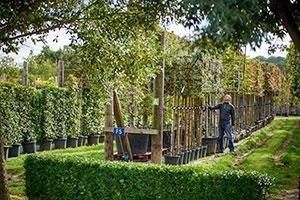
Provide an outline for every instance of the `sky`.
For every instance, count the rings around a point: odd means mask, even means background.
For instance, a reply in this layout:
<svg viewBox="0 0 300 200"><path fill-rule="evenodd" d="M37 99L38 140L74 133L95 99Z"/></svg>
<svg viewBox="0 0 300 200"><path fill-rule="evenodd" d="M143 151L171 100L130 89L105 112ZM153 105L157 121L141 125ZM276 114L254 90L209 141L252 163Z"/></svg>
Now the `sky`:
<svg viewBox="0 0 300 200"><path fill-rule="evenodd" d="M70 35L66 33L66 30L62 29L61 30L55 31L51 31L47 37L46 39L47 43L47 45L49 45L52 50L57 50L61 48L66 45L70 45ZM44 44L44 43L40 42L33 44L29 38L22 46L21 46L19 51L18 54L12 53L8 54L13 57L18 64L19 64L23 63L24 59L24 58L28 57L31 51L33 51L33 54L37 54L41 51ZM281 56L285 57L288 53L285 51L276 51L274 54L270 55L268 53L268 45L264 42L261 47L255 51L250 48L250 46L247 46L246 51L246 55L251 58L255 57L259 55L266 57L273 56ZM172 24L167 27L167 31L172 31L177 35L181 37L188 36L192 34L192 31L189 30L185 28L181 25L176 24ZM291 39L287 36L282 42L284 44L288 45L290 40ZM0 52L0 59L2 59L5 55L4 53ZM52 42L54 41L52 40L56 38L57 35L57 41L59 42Z"/></svg>

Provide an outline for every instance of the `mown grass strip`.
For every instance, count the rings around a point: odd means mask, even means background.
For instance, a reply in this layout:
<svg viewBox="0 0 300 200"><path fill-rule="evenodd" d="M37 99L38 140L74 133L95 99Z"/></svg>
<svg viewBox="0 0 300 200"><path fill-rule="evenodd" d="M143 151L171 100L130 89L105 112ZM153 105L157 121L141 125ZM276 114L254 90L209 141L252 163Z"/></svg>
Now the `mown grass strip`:
<svg viewBox="0 0 300 200"><path fill-rule="evenodd" d="M217 157L212 159L208 158L203 160L198 166L199 168L203 169L207 169L216 171L220 171L232 169L233 164L236 162L237 156L245 153L253 148L253 146L267 137L269 132L270 132L279 128L283 126L285 122L285 120L280 119L276 119L269 125L262 129L257 132L259 133L254 133L250 136L242 141L241 142L237 148L236 156L235 154L226 154L225 156ZM190 164L195 165L195 162Z"/></svg>
<svg viewBox="0 0 300 200"><path fill-rule="evenodd" d="M244 159L239 168L246 171L251 170L255 170L261 172L266 173L274 177L275 177L275 184L272 190L273 192L278 191L292 187L296 182L292 180L298 177L297 169L291 169L278 165L274 162L273 157L278 149L279 149L281 145L287 138L290 131L294 131L295 134L299 131L299 127L295 130L291 130L295 123L299 123L299 118L294 119L290 119L286 122L285 126L281 129L273 130L274 134L270 140L266 142L266 145L253 151L249 156ZM299 160L294 160L293 164L294 162L299 164L295 166L300 166Z"/></svg>

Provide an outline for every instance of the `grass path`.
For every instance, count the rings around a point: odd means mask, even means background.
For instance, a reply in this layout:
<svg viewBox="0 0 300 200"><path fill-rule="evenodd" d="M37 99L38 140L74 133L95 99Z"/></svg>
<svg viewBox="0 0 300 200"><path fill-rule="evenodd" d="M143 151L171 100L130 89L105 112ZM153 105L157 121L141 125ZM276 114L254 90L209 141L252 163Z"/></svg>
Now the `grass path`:
<svg viewBox="0 0 300 200"><path fill-rule="evenodd" d="M298 167L294 167L290 165L277 165L274 160L274 156L284 142L285 142L289 135L289 133L293 133L296 137L300 130L299 126L299 120L288 120L285 125L282 129L278 129L273 131L273 135L271 139L267 141L265 145L260 148L254 150L250 155L245 158L239 166L238 169L247 170L254 170L269 174L275 178L275 184L271 191L277 192L286 189L290 189L296 185L298 180L299 171L300 163L300 156L295 160L299 165ZM296 127L295 124L298 124Z"/></svg>
<svg viewBox="0 0 300 200"><path fill-rule="evenodd" d="M298 199L298 178L300 175L300 117L293 117L289 118L278 118L270 125L261 130L240 143L237 148L237 153L218 156L212 156L191 164L203 169L220 171L234 169L250 171L257 171L271 175L274 179L274 184L271 190L271 194L270 199ZM274 160L275 155L279 156L278 160Z"/></svg>

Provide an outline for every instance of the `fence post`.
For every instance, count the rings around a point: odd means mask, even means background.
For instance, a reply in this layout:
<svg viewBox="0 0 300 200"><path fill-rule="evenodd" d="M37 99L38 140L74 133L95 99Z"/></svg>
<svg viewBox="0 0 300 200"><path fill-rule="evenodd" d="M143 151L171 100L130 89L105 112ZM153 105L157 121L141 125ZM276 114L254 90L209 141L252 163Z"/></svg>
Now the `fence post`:
<svg viewBox="0 0 300 200"><path fill-rule="evenodd" d="M64 85L64 63L61 59L58 63L58 85L59 87L63 87Z"/></svg>
<svg viewBox="0 0 300 200"><path fill-rule="evenodd" d="M28 86L28 65L26 61L24 61L23 66L23 77L22 82L24 86Z"/></svg>

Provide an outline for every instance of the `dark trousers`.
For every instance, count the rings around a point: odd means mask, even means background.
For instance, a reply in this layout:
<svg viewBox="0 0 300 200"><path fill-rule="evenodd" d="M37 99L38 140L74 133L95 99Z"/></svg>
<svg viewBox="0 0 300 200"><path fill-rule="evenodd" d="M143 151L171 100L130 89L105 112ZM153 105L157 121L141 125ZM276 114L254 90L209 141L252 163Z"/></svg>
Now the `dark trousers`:
<svg viewBox="0 0 300 200"><path fill-rule="evenodd" d="M220 151L223 152L224 150L224 143L223 145L224 139L224 134L226 133L227 136L229 141L229 146L230 152L234 151L233 137L232 136L231 131L231 127L232 127L230 123L226 123L224 124L220 124L219 127L219 131L218 144L219 142Z"/></svg>

